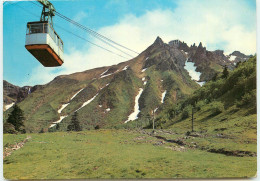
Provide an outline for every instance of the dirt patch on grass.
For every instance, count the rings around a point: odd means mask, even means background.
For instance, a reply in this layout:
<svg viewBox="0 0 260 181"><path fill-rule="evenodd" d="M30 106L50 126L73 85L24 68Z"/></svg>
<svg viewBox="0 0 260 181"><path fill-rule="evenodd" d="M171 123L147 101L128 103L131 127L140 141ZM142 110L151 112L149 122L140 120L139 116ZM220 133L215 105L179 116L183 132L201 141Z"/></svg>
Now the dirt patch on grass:
<svg viewBox="0 0 260 181"><path fill-rule="evenodd" d="M4 160L6 157L11 155L13 151L17 150L23 147L28 140L31 139L31 136L26 136L28 137L21 142L17 143L16 143L12 145L8 145L8 146L4 148L3 157Z"/></svg>
<svg viewBox="0 0 260 181"><path fill-rule="evenodd" d="M162 145L167 142L168 143L174 143L178 145L178 146L173 145L165 147L174 151L184 151L188 149L198 149L213 153L222 154L229 156L244 157L256 157L257 155L257 153L248 151L236 150L225 150L225 148L216 149L214 148L209 148L202 146L201 146L195 142L194 141L190 143L186 141L185 140L196 137L205 138L209 136L205 135L202 135L198 133L193 133L188 136L180 137L176 139L167 139L166 137L159 135L154 134L156 133L149 133L143 130L142 132L138 131L141 133L154 137L160 140L152 145L156 145L154 146ZM215 137L226 139L231 139L231 138L222 134L219 134ZM171 133L169 134L173 134L175 133ZM163 133L163 131L160 132Z"/></svg>
<svg viewBox="0 0 260 181"><path fill-rule="evenodd" d="M171 149L172 151L176 151L183 152L187 150L184 146L168 146L164 148Z"/></svg>
<svg viewBox="0 0 260 181"><path fill-rule="evenodd" d="M220 149L211 149L207 150L208 152L215 153L223 154L229 156L246 157L244 156L255 157L258 155L256 153L248 151L239 151L241 150L229 151L225 150L222 148Z"/></svg>

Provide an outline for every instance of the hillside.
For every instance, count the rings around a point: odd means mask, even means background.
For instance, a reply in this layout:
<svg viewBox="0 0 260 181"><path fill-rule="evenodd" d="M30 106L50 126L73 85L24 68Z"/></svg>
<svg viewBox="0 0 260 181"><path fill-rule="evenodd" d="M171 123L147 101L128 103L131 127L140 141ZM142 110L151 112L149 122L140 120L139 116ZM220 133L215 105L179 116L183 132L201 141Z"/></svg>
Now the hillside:
<svg viewBox="0 0 260 181"><path fill-rule="evenodd" d="M31 89L31 86L26 86L22 87L16 86L4 80L3 83L3 106L4 111L10 108L15 103L21 102L23 100L27 97L28 93L33 91L36 89Z"/></svg>
<svg viewBox="0 0 260 181"><path fill-rule="evenodd" d="M256 56L245 62L241 63L232 71L230 71L228 76L224 78L222 73L217 76L214 80L207 82L204 86L197 90L190 96L160 113L155 121L158 128L167 128L179 133L188 135L193 134L203 138L197 142L197 147L205 149L213 148L222 152L226 151L235 152L237 151L256 152L257 128L256 101ZM192 133L192 108L194 113L194 129L195 133ZM217 138L221 138L222 141L216 142ZM208 139L206 142L204 138ZM187 140L191 142L193 140Z"/></svg>
<svg viewBox="0 0 260 181"><path fill-rule="evenodd" d="M78 112L78 117L84 129L92 129L97 125L102 128L125 127L125 122L132 123L132 119L142 123L144 127L148 125L147 117L151 117L153 113L158 114L166 108L191 94L200 87L196 81L190 76L190 72L186 68L187 61L193 62L197 71L201 72L200 81L205 81L205 77L210 77L213 75L210 66L220 67L214 70L214 74L222 71L222 66L227 65L231 68L234 66L227 56L221 54L208 51L200 44L198 47L194 45L190 47L183 42L178 41L170 42L167 44L162 41L158 36L154 43L134 59L113 66L103 67L67 75L59 76L47 84L40 86L34 86L33 92L26 95L25 99L17 102L25 114L26 119L25 124L26 130L30 132L38 132L43 128L46 132L51 126L54 130L58 122L61 130L65 131L69 123L74 112ZM5 119L12 109L10 109L3 114ZM210 62L206 64L201 64L201 62Z"/></svg>
<svg viewBox="0 0 260 181"><path fill-rule="evenodd" d="M218 74L214 79L208 82L202 87L194 92L194 93L184 100L181 101L174 105L170 108L161 113L161 116L168 115L165 124L159 121L165 118L159 118L158 117L158 121L167 127L170 125L174 126L175 124L179 124L185 121L188 116L190 120L191 111L192 107L194 108L195 116L203 115L208 117L205 121L213 119L216 116L222 115L223 117L233 115L239 113L244 112L244 116L248 116L256 113L256 57L252 57L249 61L238 64L236 68L232 71L229 71L227 78L223 77L223 73ZM196 123L201 122L197 118Z"/></svg>

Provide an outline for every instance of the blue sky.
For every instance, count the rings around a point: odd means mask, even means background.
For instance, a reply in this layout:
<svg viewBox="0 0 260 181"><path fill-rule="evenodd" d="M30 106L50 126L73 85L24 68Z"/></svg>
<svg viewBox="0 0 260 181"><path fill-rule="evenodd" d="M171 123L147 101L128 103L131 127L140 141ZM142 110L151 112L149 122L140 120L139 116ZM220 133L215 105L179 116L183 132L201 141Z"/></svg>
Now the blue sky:
<svg viewBox="0 0 260 181"><path fill-rule="evenodd" d="M136 51L141 52L151 44L155 40L156 36L160 36L165 42L175 39L183 40L189 44L202 42L209 50L222 49L227 53L237 50L241 51L247 54L254 54L256 51L256 6L255 1L251 0L180 0L87 0L83 1L78 0L74 1L51 1L58 12ZM49 82L56 76L63 74L68 74L102 66L112 65L127 60L104 51L85 42L58 28L57 25L75 33L95 43L102 45L102 43L90 36L85 32L63 20L57 16L54 17L54 28L63 40L65 49L65 62L63 66L58 68L44 68L24 47L27 22L38 21L41 13L41 8L30 2L23 1L11 5L7 3L3 9L3 44L4 56L3 67L4 79L16 85L22 86L27 85L44 84Z"/></svg>

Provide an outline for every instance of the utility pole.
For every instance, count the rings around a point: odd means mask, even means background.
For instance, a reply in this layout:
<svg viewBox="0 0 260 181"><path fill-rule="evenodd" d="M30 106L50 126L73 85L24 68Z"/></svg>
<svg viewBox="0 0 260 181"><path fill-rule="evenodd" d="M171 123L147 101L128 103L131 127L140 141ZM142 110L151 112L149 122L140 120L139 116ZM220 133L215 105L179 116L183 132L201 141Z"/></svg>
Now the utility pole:
<svg viewBox="0 0 260 181"><path fill-rule="evenodd" d="M192 107L192 132L194 132L194 128L193 130L194 126L193 124L194 120L194 107Z"/></svg>
<svg viewBox="0 0 260 181"><path fill-rule="evenodd" d="M154 124L155 119L154 110L152 111L153 115L152 120L153 118L153 131L155 127L155 122Z"/></svg>

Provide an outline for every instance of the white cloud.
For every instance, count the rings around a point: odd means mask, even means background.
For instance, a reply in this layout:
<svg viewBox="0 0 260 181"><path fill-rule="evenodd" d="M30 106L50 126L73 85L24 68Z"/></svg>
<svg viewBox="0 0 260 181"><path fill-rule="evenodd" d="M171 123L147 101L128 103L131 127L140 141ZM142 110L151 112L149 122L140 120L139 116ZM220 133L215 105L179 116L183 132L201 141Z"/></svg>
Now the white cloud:
<svg viewBox="0 0 260 181"><path fill-rule="evenodd" d="M147 11L142 15L138 17L132 14L125 15L119 22L113 25L104 27L98 30L98 32L134 50L141 52L151 45L158 35L166 42L176 39L184 41L189 45L196 43L202 42L209 50L222 49L226 52L230 52L238 50L246 54L254 54L256 51L256 22L255 13L244 3L247 1L236 2L238 1L219 1L183 0L178 2L178 6L173 10L165 10L159 9L151 11ZM65 52L65 63L58 70L40 67L34 70L33 76L26 84L34 84L47 83L57 75L73 73L97 67L115 64L127 60L112 54L92 45L91 47L83 51L79 51L71 47L70 51ZM97 40L92 40L95 43L108 47Z"/></svg>
<svg viewBox="0 0 260 181"><path fill-rule="evenodd" d="M74 17L73 20L77 22L79 22L83 19L87 17L87 14L83 11L78 12Z"/></svg>

